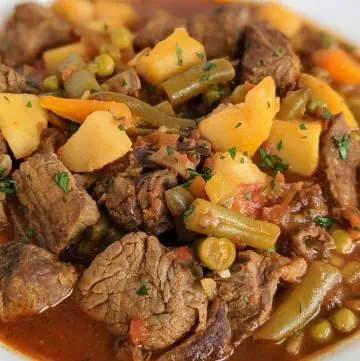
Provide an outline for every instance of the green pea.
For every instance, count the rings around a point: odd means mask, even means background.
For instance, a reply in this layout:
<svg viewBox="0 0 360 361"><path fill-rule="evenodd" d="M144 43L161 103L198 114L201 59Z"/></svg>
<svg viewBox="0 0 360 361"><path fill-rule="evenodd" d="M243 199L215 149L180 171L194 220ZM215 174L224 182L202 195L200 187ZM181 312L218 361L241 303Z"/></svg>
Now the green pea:
<svg viewBox="0 0 360 361"><path fill-rule="evenodd" d="M335 229L335 230L331 232L331 236L334 238L338 252L342 254L347 254L351 252L353 248L353 242L348 232L342 229Z"/></svg>
<svg viewBox="0 0 360 361"><path fill-rule="evenodd" d="M50 76L44 79L43 82L43 88L45 92L51 92L59 90L60 88L59 80L58 80L57 76L53 75L55 76Z"/></svg>
<svg viewBox="0 0 360 361"><path fill-rule="evenodd" d="M358 324L357 316L350 309L346 308L341 308L332 313L330 319L335 329L343 333L348 333L352 331L357 327L357 322Z"/></svg>
<svg viewBox="0 0 360 361"><path fill-rule="evenodd" d="M132 44L132 35L130 31L128 29L124 28L120 28L112 30L110 35L112 44L116 46L119 49L125 49L131 46Z"/></svg>
<svg viewBox="0 0 360 361"><path fill-rule="evenodd" d="M320 344L328 343L333 338L334 334L334 332L331 324L328 320L324 319L320 319L322 320L319 320L312 326L311 331L311 335L312 339L315 343Z"/></svg>
<svg viewBox="0 0 360 361"><path fill-rule="evenodd" d="M114 61L110 55L106 54L102 54L95 58L95 63L97 66L97 70L96 74L101 77L106 77L111 76L114 72L115 68L115 64Z"/></svg>

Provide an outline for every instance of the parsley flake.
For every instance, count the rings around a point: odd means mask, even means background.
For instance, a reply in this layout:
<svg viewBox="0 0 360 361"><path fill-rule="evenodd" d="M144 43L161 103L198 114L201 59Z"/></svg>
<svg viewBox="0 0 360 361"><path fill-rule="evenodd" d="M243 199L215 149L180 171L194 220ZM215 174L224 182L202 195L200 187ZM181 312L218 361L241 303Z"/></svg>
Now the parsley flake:
<svg viewBox="0 0 360 361"><path fill-rule="evenodd" d="M246 200L250 201L252 199L252 195L249 191L248 194L247 192L245 196Z"/></svg>
<svg viewBox="0 0 360 361"><path fill-rule="evenodd" d="M303 311L303 309L302 300L300 298L299 303L299 309L301 315Z"/></svg>
<svg viewBox="0 0 360 361"><path fill-rule="evenodd" d="M203 53L196 52L197 57L202 61L205 59L205 54Z"/></svg>
<svg viewBox="0 0 360 361"><path fill-rule="evenodd" d="M349 134L345 134L342 138L333 137L333 141L334 145L338 148L340 158L343 160L345 160L346 159L348 155L351 142L351 138Z"/></svg>
<svg viewBox="0 0 360 361"><path fill-rule="evenodd" d="M233 147L229 149L228 152L233 160L235 160L236 155L237 151L236 152L236 147Z"/></svg>
<svg viewBox="0 0 360 361"><path fill-rule="evenodd" d="M27 101L26 107L28 108L32 108L32 104L30 100L28 103Z"/></svg>
<svg viewBox="0 0 360 361"><path fill-rule="evenodd" d="M209 81L210 75L208 74L203 75L200 79L202 81Z"/></svg>
<svg viewBox="0 0 360 361"><path fill-rule="evenodd" d="M106 185L110 185L114 182L115 178L114 176L109 176L111 177L106 178L101 182Z"/></svg>
<svg viewBox="0 0 360 361"><path fill-rule="evenodd" d="M147 296L148 294L148 289L144 286L146 285L142 285L137 291L137 295L142 296Z"/></svg>
<svg viewBox="0 0 360 361"><path fill-rule="evenodd" d="M270 186L273 191L275 189L276 181L275 183L275 178L272 178L270 182Z"/></svg>
<svg viewBox="0 0 360 361"><path fill-rule="evenodd" d="M4 96L5 100L8 100L6 101L10 102L10 99L6 96Z"/></svg>
<svg viewBox="0 0 360 361"><path fill-rule="evenodd" d="M333 118L333 114L326 108L324 108L322 114L321 113L321 118L328 120L332 119Z"/></svg>
<svg viewBox="0 0 360 361"><path fill-rule="evenodd" d="M184 216L188 216L192 214L195 210L195 207L192 205L186 209L184 213Z"/></svg>
<svg viewBox="0 0 360 361"><path fill-rule="evenodd" d="M283 163L282 159L278 156L274 155L268 155L264 149L263 148L259 148L259 153L261 158L261 162L259 166L261 168L265 168L267 167L274 171L274 173L280 172L283 173L287 170L288 170L289 166L288 164Z"/></svg>
<svg viewBox="0 0 360 361"><path fill-rule="evenodd" d="M36 233L34 229L30 228L29 228L26 233L27 237L30 238L34 238L36 235Z"/></svg>
<svg viewBox="0 0 360 361"><path fill-rule="evenodd" d="M283 142L281 139L277 145L277 150L281 151L279 150L283 149Z"/></svg>
<svg viewBox="0 0 360 361"><path fill-rule="evenodd" d="M80 127L77 123L71 122L69 126L71 134L75 134L79 128Z"/></svg>
<svg viewBox="0 0 360 361"><path fill-rule="evenodd" d="M176 52L178 60L177 65L179 66L183 66L183 52L181 48L177 42L176 45Z"/></svg>
<svg viewBox="0 0 360 361"><path fill-rule="evenodd" d="M109 25L105 23L104 22L103 28L104 32L108 32L109 29Z"/></svg>
<svg viewBox="0 0 360 361"><path fill-rule="evenodd" d="M209 71L217 66L216 65L216 64L210 62L206 62L203 67L203 71Z"/></svg>
<svg viewBox="0 0 360 361"><path fill-rule="evenodd" d="M174 153L174 149L168 146L166 148L168 156L170 156Z"/></svg>
<svg viewBox="0 0 360 361"><path fill-rule="evenodd" d="M60 172L56 174L55 173L54 179L56 183L64 192L66 194L68 193L69 175L67 172Z"/></svg>
<svg viewBox="0 0 360 361"><path fill-rule="evenodd" d="M124 87L126 87L128 85L125 79L123 79L122 82L121 86Z"/></svg>
<svg viewBox="0 0 360 361"><path fill-rule="evenodd" d="M274 56L279 59L281 58L283 54L281 49L276 49L273 54L273 56Z"/></svg>
<svg viewBox="0 0 360 361"><path fill-rule="evenodd" d="M120 124L118 127L119 130L121 131L125 131L125 130L124 126Z"/></svg>
<svg viewBox="0 0 360 361"><path fill-rule="evenodd" d="M236 124L235 129L239 128L243 123L240 123L240 122Z"/></svg>
<svg viewBox="0 0 360 361"><path fill-rule="evenodd" d="M4 174L6 170L5 168L1 168L0 166L0 176L1 178Z"/></svg>
<svg viewBox="0 0 360 361"><path fill-rule="evenodd" d="M307 128L305 124L303 123L299 125L299 128L302 130L307 130Z"/></svg>
<svg viewBox="0 0 360 361"><path fill-rule="evenodd" d="M243 157L241 157L240 162L242 164L244 164L245 161Z"/></svg>
<svg viewBox="0 0 360 361"><path fill-rule="evenodd" d="M324 228L331 228L334 223L334 219L333 218L325 217L318 217L315 219L315 223Z"/></svg>

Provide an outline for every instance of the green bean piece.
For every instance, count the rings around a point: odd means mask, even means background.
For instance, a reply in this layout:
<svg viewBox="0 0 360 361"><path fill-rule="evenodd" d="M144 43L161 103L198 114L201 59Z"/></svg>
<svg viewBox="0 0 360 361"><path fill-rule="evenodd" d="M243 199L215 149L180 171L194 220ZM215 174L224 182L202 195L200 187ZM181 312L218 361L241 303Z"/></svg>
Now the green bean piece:
<svg viewBox="0 0 360 361"><path fill-rule="evenodd" d="M178 186L165 192L165 198L166 204L170 212L174 216L181 216L193 201L194 199L190 192L182 186Z"/></svg>
<svg viewBox="0 0 360 361"><path fill-rule="evenodd" d="M279 341L283 340L307 323L316 313L321 305L327 292L340 282L341 278L341 274L338 269L324 262L314 262L303 279L300 283L292 287L288 293L269 319L255 334L256 339Z"/></svg>
<svg viewBox="0 0 360 361"><path fill-rule="evenodd" d="M306 109L308 113L313 114L318 114L322 113L325 108L327 108L327 104L320 98L315 97L311 99L310 100L307 104Z"/></svg>
<svg viewBox="0 0 360 361"><path fill-rule="evenodd" d="M230 102L235 105L238 104L245 102L245 100L247 92L245 87L243 83L242 85L237 86L232 93L230 97Z"/></svg>
<svg viewBox="0 0 360 361"><path fill-rule="evenodd" d="M89 229L89 238L91 241L95 241L95 242L100 240L104 237L108 230L110 226L110 222L108 218L103 214L102 213L97 223Z"/></svg>
<svg viewBox="0 0 360 361"><path fill-rule="evenodd" d="M53 75L48 77L43 80L43 88L45 92L55 92L59 90L60 88L60 86L59 81L57 76Z"/></svg>
<svg viewBox="0 0 360 361"><path fill-rule="evenodd" d="M171 116L176 116L176 114L173 108L169 102L167 101L163 101L155 106L156 108L162 112L163 112Z"/></svg>
<svg viewBox="0 0 360 361"><path fill-rule="evenodd" d="M334 335L333 327L329 321L325 319L321 319L316 322L311 328L311 337L314 342L318 344L324 344L329 342L333 339Z"/></svg>
<svg viewBox="0 0 360 361"><path fill-rule="evenodd" d="M340 332L345 333L349 333L351 332L357 327L358 321L357 317L354 313L354 312L347 308L341 308L335 311L334 311L330 317L330 319L335 329Z"/></svg>
<svg viewBox="0 0 360 361"><path fill-rule="evenodd" d="M197 65L182 73L162 83L161 86L164 89L168 96L171 104L176 106L185 102L205 92L211 85L224 84L234 79L235 75L235 70L232 64L227 59L217 59L203 64Z"/></svg>
<svg viewBox="0 0 360 361"><path fill-rule="evenodd" d="M351 284L359 283L360 281L360 262L355 261L351 261L351 262L344 266L341 270L342 273L346 281L350 283Z"/></svg>
<svg viewBox="0 0 360 361"><path fill-rule="evenodd" d="M281 103L280 110L277 115L277 119L284 120L294 120L303 118L304 114L305 114L307 105L310 99L311 94L311 90L307 88L303 88L296 91L290 93L285 97Z"/></svg>
<svg viewBox="0 0 360 361"><path fill-rule="evenodd" d="M74 69L74 70L81 69L87 66L86 65L86 64L80 55L73 54L69 56L65 59L65 60L59 63L56 68L56 76L61 77L64 71L70 67Z"/></svg>
<svg viewBox="0 0 360 361"><path fill-rule="evenodd" d="M108 77L112 75L114 73L115 69L115 63L111 56L107 54L103 54L96 57L94 61L97 66L97 69L96 74L100 77Z"/></svg>
<svg viewBox="0 0 360 361"><path fill-rule="evenodd" d="M251 247L264 250L273 249L280 232L280 228L274 224L249 218L227 208L213 204L208 201L201 199L196 199L184 214L185 218L185 224L186 228L198 233L209 236L214 236L220 238L226 238L234 242L244 243Z"/></svg>
<svg viewBox="0 0 360 361"><path fill-rule="evenodd" d="M106 92L99 92L101 93L94 94L89 97L89 99L104 101L114 101L126 104L130 109L134 116L138 116L141 120L150 125L158 129L161 126L165 126L168 128L173 128L177 129L186 128L196 128L196 123L194 120L182 118L173 117L159 110L152 106L133 97L118 93Z"/></svg>
<svg viewBox="0 0 360 361"><path fill-rule="evenodd" d="M336 229L331 232L331 236L334 238L338 252L342 254L346 254L351 253L351 252L353 248L353 242L350 236L349 232L346 231L342 229Z"/></svg>
<svg viewBox="0 0 360 361"><path fill-rule="evenodd" d="M95 77L88 69L84 68L84 69L77 70L70 75L71 76L64 81L64 89L66 93L69 98L74 98L74 99L82 97L85 91L101 91L101 88Z"/></svg>
<svg viewBox="0 0 360 361"><path fill-rule="evenodd" d="M213 86L206 90L202 95L202 99L205 104L209 106L211 106L219 102L221 98L221 92L218 86Z"/></svg>

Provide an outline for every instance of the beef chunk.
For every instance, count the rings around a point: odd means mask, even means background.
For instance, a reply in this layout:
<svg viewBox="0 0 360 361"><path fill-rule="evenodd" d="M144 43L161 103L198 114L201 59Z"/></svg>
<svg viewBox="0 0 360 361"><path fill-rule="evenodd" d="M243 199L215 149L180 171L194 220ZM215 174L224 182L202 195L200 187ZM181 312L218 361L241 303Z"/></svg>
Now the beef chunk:
<svg viewBox="0 0 360 361"><path fill-rule="evenodd" d="M19 170L13 173L13 177L17 194L19 200L25 207L25 212L30 224L30 227L34 229L37 241L40 246L48 249L57 254L69 246L76 237L88 227L94 225L100 216L95 202L91 198L82 188L78 187L72 175L58 159L55 154L47 154L45 155L36 155L21 164Z"/></svg>
<svg viewBox="0 0 360 361"><path fill-rule="evenodd" d="M39 146L36 152L36 154L41 154L56 153L59 148L65 144L68 138L66 135L56 128L49 128L45 130L44 130L41 136L41 141Z"/></svg>
<svg viewBox="0 0 360 361"><path fill-rule="evenodd" d="M90 172L88 173L81 173L83 174L76 173L78 174L73 174L73 176L77 185L85 189L86 190L88 190L94 186L96 186L95 185L99 178L99 173L97 172Z"/></svg>
<svg viewBox="0 0 360 361"><path fill-rule="evenodd" d="M50 307L54 307L65 298L70 295L77 280L77 276L73 266L58 261L55 256L51 253L34 245L10 242L0 246L0 320L3 322L13 321L38 314Z"/></svg>
<svg viewBox="0 0 360 361"><path fill-rule="evenodd" d="M238 49L238 43L241 37L241 33L250 19L251 13L249 6L245 5L234 5L232 6L220 7L209 13L201 14L195 17L188 24L188 29L191 36L192 36L204 45L208 58L232 57L235 55Z"/></svg>
<svg viewBox="0 0 360 361"><path fill-rule="evenodd" d="M353 208L358 207L358 203L356 185L357 169L360 163L360 143L351 137L351 132L345 121L344 116L341 114L334 119L332 124L326 134L324 135L321 150L322 165L325 172L331 195L336 205L340 208ZM345 153L341 154L342 149Z"/></svg>
<svg viewBox="0 0 360 361"><path fill-rule="evenodd" d="M305 260L300 258L296 259L291 259L283 257L276 253L270 254L260 255L252 251L247 251L239 254L238 258L241 262L237 263L233 266L230 278L223 279L218 276L214 276L218 286L219 296L226 302L229 309L228 314L232 329L236 336L237 340L241 340L244 334L251 333L268 319L271 313L273 303L273 299L280 280L288 282L298 282L305 273L307 268L307 264Z"/></svg>
<svg viewBox="0 0 360 361"><path fill-rule="evenodd" d="M132 341L146 350L154 350L163 349L171 345L185 335L200 321L201 326L205 324L207 309L207 300L202 288L192 272L192 267L180 259L178 250L169 250L160 244L156 237L141 232L129 234L108 247L104 252L97 256L91 265L84 273L78 285L81 297L81 308L93 318L106 324L112 333L121 336L127 336L130 330L130 325L134 322L141 322L145 337Z"/></svg>
<svg viewBox="0 0 360 361"><path fill-rule="evenodd" d="M134 44L137 48L141 48L141 49L155 46L159 42L163 40L171 34L176 27L182 27L185 23L184 19L163 10L159 10L149 17L142 29L135 34Z"/></svg>
<svg viewBox="0 0 360 361"><path fill-rule="evenodd" d="M164 200L164 194L167 189L172 188L177 185L176 173L165 168L165 170L145 174L139 177L127 178L118 175L101 198L107 208L112 219L128 231L132 231L143 230L150 234L158 235L172 228L173 224ZM104 188L104 184L100 185Z"/></svg>
<svg viewBox="0 0 360 361"><path fill-rule="evenodd" d="M106 81L102 86L105 91L114 92L130 95L136 95L141 88L141 82L139 77L134 69L130 69L117 74Z"/></svg>
<svg viewBox="0 0 360 361"><path fill-rule="evenodd" d="M255 22L246 27L244 39L245 48L242 61L242 75L244 79L254 84L258 83L265 77L270 76L274 79L277 88L286 89L293 86L299 76L300 70L300 63L299 59L292 49L290 42L287 37L280 32L264 22Z"/></svg>
<svg viewBox="0 0 360 361"><path fill-rule="evenodd" d="M310 261L315 260L322 260L328 258L330 255L330 251L336 248L334 239L330 235L330 234L320 227L315 225L314 223L307 223L300 226L292 233L291 249L297 256L302 257Z"/></svg>
<svg viewBox="0 0 360 361"><path fill-rule="evenodd" d="M23 64L32 62L46 49L64 44L71 40L70 33L70 28L65 21L59 18L48 8L35 3L26 3L16 6L14 14L7 22L1 41L2 46L1 51L3 62L7 65L14 67Z"/></svg>
<svg viewBox="0 0 360 361"><path fill-rule="evenodd" d="M187 338L183 343L171 350L161 356L157 361L211 361L224 360L232 354L233 349L231 345L231 328L227 316L227 309L225 304L217 299L210 305L209 314L209 318L206 327L203 331L196 333Z"/></svg>
<svg viewBox="0 0 360 361"><path fill-rule="evenodd" d="M24 76L13 69L3 64L0 64L0 92L3 93L21 93L25 90L26 86L26 82Z"/></svg>

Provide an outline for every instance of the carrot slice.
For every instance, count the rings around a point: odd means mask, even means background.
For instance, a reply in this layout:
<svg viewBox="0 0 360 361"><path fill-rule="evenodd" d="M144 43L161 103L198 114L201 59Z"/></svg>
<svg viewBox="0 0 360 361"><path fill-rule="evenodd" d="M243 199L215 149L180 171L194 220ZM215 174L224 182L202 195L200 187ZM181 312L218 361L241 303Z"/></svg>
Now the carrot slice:
<svg viewBox="0 0 360 361"><path fill-rule="evenodd" d="M328 71L329 74L333 80L346 84L354 85L360 83L360 64L356 61L347 53L343 50L339 48L333 48L331 49L325 49L317 51L313 54L313 61L315 65Z"/></svg>
<svg viewBox="0 0 360 361"><path fill-rule="evenodd" d="M130 109L126 104L114 102L109 102L92 100L67 99L50 96L44 96L40 98L40 104L42 108L49 110L63 118L70 120L77 123L82 124L90 114L96 111L110 111L118 118L124 119L124 127L134 125L134 121Z"/></svg>
<svg viewBox="0 0 360 361"><path fill-rule="evenodd" d="M191 194L192 194L194 198L199 198L206 199L207 201L208 198L205 190L206 182L201 176L197 176L191 181L188 189Z"/></svg>

